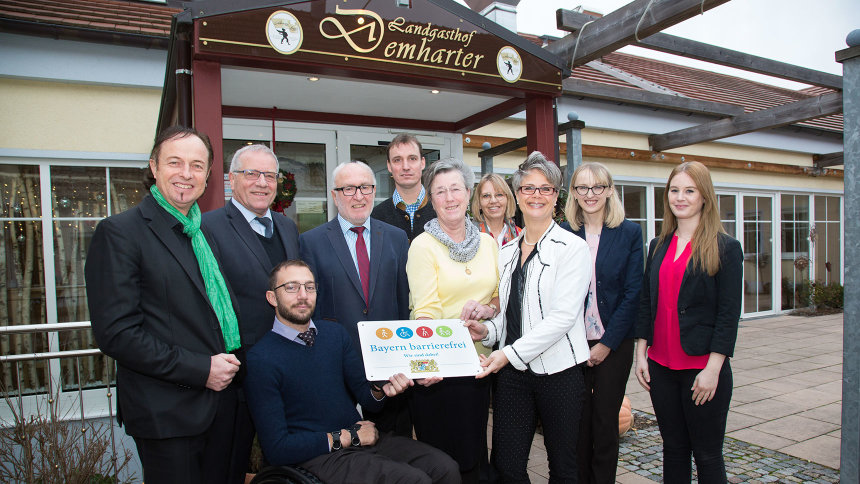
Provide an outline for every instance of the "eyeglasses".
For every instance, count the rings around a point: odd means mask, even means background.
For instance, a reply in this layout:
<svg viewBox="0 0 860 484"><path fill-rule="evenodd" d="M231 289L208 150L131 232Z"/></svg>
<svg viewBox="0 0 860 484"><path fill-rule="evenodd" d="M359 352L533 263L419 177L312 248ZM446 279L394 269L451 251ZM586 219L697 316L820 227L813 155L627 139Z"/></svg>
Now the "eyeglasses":
<svg viewBox="0 0 860 484"><path fill-rule="evenodd" d="M255 181L259 179L261 175L264 177L266 182L269 183L276 182L282 178L282 174L278 172L270 172L262 171L251 169L243 170L234 171L233 173L241 174L249 181Z"/></svg>
<svg viewBox="0 0 860 484"><path fill-rule="evenodd" d="M368 195L372 194L376 186L372 184L367 184L365 185L355 186L351 186L337 187L333 189L336 191L340 191L343 195L348 196L354 196L358 189L363 195Z"/></svg>
<svg viewBox="0 0 860 484"><path fill-rule="evenodd" d="M582 196L586 196L590 190L592 194L596 196L601 195L608 186L604 185L597 185L590 187L582 185L578 186L575 186L574 189L578 195Z"/></svg>
<svg viewBox="0 0 860 484"><path fill-rule="evenodd" d="M529 185L525 186L520 186L519 191L526 195L533 195L537 191L539 191L541 195L549 196L558 191L558 189L554 187L550 186L543 186L537 187Z"/></svg>
<svg viewBox="0 0 860 484"><path fill-rule="evenodd" d="M300 288L304 286L306 293L312 293L316 292L317 286L314 282L307 282L303 284L296 282L287 282L275 287L273 291L283 287L286 293L298 293Z"/></svg>
<svg viewBox="0 0 860 484"><path fill-rule="evenodd" d="M461 186L453 186L449 188L440 188L432 192L432 196L439 198L444 198L450 193L452 197L457 197L465 192L465 187Z"/></svg>

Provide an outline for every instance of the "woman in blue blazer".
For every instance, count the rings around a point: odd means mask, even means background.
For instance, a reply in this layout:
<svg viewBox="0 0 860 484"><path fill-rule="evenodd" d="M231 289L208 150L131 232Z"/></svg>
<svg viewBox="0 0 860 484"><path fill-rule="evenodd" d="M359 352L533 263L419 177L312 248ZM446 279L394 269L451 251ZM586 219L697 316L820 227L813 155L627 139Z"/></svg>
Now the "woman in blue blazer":
<svg viewBox="0 0 860 484"><path fill-rule="evenodd" d="M722 451L727 416L732 394L732 376L729 359L733 354L741 309L743 253L739 242L726 234L720 220L717 199L708 169L699 162L686 162L676 167L670 175L663 198L664 219L660 236L650 244L635 332L637 340L635 374L640 384L649 391L663 441L664 479L666 483L691 483L691 453L695 458L699 483L725 483L727 479Z"/></svg>
<svg viewBox="0 0 860 484"><path fill-rule="evenodd" d="M594 267L585 307L585 319L590 355L584 370L586 388L577 447L579 483L615 483L619 444L618 433L618 419L633 358L633 328L638 306L643 267L643 242L640 225L624 219L624 209L618 196L609 170L601 163L584 163L577 168L572 177L568 201L565 210L568 222L561 226L585 240L589 246Z"/></svg>

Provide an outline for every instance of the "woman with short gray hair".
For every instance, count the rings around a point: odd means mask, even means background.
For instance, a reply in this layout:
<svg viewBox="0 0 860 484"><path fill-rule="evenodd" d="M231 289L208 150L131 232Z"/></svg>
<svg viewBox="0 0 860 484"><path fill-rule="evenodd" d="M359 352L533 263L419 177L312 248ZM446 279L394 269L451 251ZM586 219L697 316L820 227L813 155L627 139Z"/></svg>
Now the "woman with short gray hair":
<svg viewBox="0 0 860 484"><path fill-rule="evenodd" d="M581 365L589 359L589 351L583 319L584 301L591 278L591 258L588 246L583 240L558 226L553 217L562 181L560 169L538 152L533 152L519 167L513 178L518 204L523 216L524 228L520 235L500 249L499 259L501 311L486 323L467 321L472 337L488 348L498 343L500 349L481 359L485 370L478 379L497 373L493 396L494 421L493 430L493 462L503 482L529 482L527 471L529 449L538 421L542 422L549 467L549 482L578 482L576 447L584 383Z"/></svg>
<svg viewBox="0 0 860 484"><path fill-rule="evenodd" d="M413 319L456 319L477 321L492 318L498 312L498 263L498 245L489 235L481 233L466 215L475 175L459 159L444 159L436 162L427 169L423 180L437 217L424 225L425 231L414 239L410 247L406 269L409 283ZM416 386L411 401L413 422L418 440L443 450L458 462L463 483L478 483L480 466L487 460L486 434L489 400L489 382L468 377L446 379L431 386ZM490 354L482 345L476 344L475 349Z"/></svg>

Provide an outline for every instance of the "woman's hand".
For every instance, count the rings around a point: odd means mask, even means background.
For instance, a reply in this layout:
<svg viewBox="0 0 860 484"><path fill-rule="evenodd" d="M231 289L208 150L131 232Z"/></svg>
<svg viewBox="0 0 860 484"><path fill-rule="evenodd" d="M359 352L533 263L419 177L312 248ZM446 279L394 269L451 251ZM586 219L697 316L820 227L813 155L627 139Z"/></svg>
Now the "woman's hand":
<svg viewBox="0 0 860 484"><path fill-rule="evenodd" d="M498 371L510 362L504 352L500 350L497 350L492 352L489 356L479 355L481 362L481 366L486 370L475 377L480 379Z"/></svg>
<svg viewBox="0 0 860 484"><path fill-rule="evenodd" d="M587 362L588 367L593 367L601 364L604 359L609 355L611 351L609 347L601 343L598 343L592 347L590 351L590 357Z"/></svg>
<svg viewBox="0 0 860 484"><path fill-rule="evenodd" d="M485 324L475 320L470 320L463 323L463 326L467 327L469 331L471 337L473 341L481 341L486 337L488 333L488 329Z"/></svg>
<svg viewBox="0 0 860 484"><path fill-rule="evenodd" d="M692 399L695 405L702 405L710 401L714 398L717 389L720 371L726 356L718 353L711 353L707 365L696 377L691 388L692 392Z"/></svg>
<svg viewBox="0 0 860 484"><path fill-rule="evenodd" d="M645 390L650 391L650 374L648 369L647 354L647 340L643 339L639 339L636 346L635 373L637 379L639 383Z"/></svg>
<svg viewBox="0 0 860 484"><path fill-rule="evenodd" d="M473 300L469 300L464 304L459 318L464 321L477 321L490 319L495 315L495 311L488 305L481 304Z"/></svg>

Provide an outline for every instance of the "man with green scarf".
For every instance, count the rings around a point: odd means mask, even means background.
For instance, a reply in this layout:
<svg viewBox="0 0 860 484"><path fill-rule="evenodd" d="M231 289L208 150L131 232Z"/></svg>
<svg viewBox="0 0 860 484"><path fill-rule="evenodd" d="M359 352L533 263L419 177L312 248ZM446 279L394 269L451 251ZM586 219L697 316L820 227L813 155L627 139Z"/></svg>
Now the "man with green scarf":
<svg viewBox="0 0 860 484"><path fill-rule="evenodd" d="M233 436L241 365L235 353L242 347L234 301L216 259L219 250L200 229L201 217L197 199L203 194L214 156L207 136L189 128L173 127L158 135L148 164L154 180L148 195L136 207L103 220L97 226L90 245L85 271L92 328L100 349L117 362L117 419L135 440L143 468L144 482L171 483L242 483L247 462L231 462Z"/></svg>

